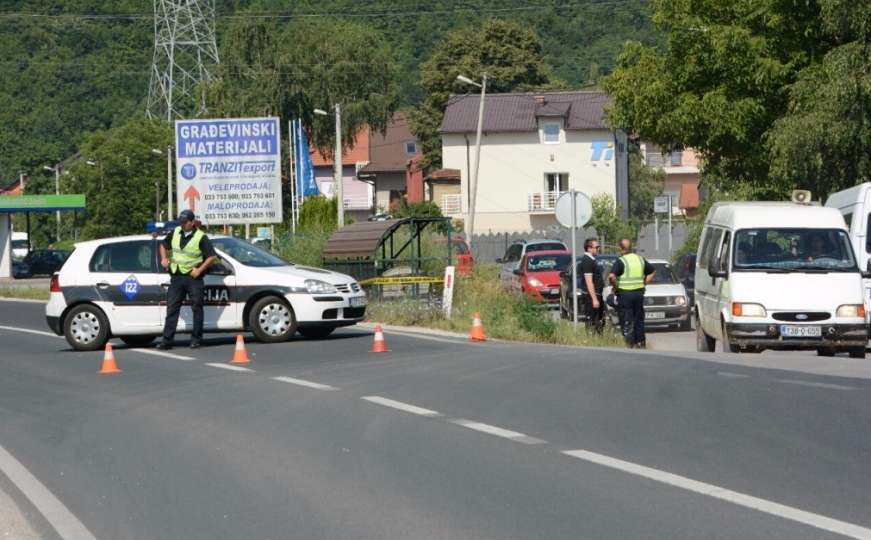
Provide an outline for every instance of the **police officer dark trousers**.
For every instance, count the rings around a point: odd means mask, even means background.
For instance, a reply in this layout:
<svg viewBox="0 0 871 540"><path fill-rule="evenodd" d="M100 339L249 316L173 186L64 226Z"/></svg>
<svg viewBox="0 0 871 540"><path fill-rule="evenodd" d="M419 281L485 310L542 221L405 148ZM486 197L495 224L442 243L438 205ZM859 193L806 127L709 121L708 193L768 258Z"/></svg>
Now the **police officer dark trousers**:
<svg viewBox="0 0 871 540"><path fill-rule="evenodd" d="M181 307L185 299L189 299L193 316L192 338L190 344L191 349L199 347L203 332L203 318L204 288L203 277L207 268L217 257L207 237L194 223L194 214L189 210L184 210L179 214L180 225L164 239L160 246L161 264L171 272L170 287L167 292L167 310L162 341L157 347L161 349L168 349L172 347Z"/></svg>
<svg viewBox="0 0 871 540"><path fill-rule="evenodd" d="M622 333L627 346L631 348L642 348L646 347L644 298L645 286L652 278L654 271L653 266L643 258L631 251L631 241L624 239L620 244L622 255L613 265L609 279L617 292L617 306L620 311L620 317Z"/></svg>

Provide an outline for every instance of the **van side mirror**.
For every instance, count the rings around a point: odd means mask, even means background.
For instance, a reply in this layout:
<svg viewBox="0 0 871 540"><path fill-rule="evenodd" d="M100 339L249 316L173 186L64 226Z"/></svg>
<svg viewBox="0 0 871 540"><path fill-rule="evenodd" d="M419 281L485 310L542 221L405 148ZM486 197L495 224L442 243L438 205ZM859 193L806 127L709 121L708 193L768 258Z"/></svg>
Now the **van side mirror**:
<svg viewBox="0 0 871 540"><path fill-rule="evenodd" d="M708 272L709 276L714 279L717 278L723 278L727 277L727 272L724 270L718 269L712 268L714 267L709 267Z"/></svg>

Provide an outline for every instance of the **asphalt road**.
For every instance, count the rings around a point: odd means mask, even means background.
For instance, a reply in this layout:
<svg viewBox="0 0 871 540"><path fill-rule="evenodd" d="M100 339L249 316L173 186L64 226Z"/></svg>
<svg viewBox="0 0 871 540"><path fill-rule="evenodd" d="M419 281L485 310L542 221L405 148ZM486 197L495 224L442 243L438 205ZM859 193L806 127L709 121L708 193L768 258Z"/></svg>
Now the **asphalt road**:
<svg viewBox="0 0 871 540"><path fill-rule="evenodd" d="M472 344L448 338L387 333L390 354L370 355L371 332L350 328L325 341L297 340L279 345L249 344L250 372L225 369L233 348L231 336L210 337L200 350L176 349L173 357L116 347L120 375L98 376L102 353L73 353L62 339L22 330L45 331L42 304L1 302L0 317L0 487L23 505L33 504L45 517L34 526L48 537L74 538L51 531L59 524L99 539L532 539L701 538L768 539L871 538L871 383L863 366L849 363L838 377L793 370L755 367L727 359L679 357L661 353L588 350L501 343Z"/></svg>

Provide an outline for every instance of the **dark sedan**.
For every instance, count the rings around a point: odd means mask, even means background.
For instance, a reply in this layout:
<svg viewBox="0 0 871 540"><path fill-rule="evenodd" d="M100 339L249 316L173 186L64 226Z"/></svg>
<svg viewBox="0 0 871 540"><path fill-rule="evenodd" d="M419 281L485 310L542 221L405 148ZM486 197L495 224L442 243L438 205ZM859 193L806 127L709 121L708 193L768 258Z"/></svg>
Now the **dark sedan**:
<svg viewBox="0 0 871 540"><path fill-rule="evenodd" d="M61 268L71 252L66 250L46 249L44 250L36 250L29 252L22 262L22 266L20 275L15 277L30 277L40 275L52 275Z"/></svg>

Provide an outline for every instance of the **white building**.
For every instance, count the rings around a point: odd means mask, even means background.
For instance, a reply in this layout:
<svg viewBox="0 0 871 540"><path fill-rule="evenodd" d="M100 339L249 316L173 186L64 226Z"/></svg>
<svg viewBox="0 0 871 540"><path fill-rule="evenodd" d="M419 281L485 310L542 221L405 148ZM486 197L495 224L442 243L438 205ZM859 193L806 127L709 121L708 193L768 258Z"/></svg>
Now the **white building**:
<svg viewBox="0 0 871 540"><path fill-rule="evenodd" d="M604 92L559 92L486 95L474 233L499 232L521 232L546 229L557 224L554 214L554 203L562 192L575 188L591 196L604 193L611 195L621 205L627 198L625 136L606 127L603 122L603 107L609 99ZM475 137L479 99L479 95L453 96L447 107L441 128L443 168L459 170L459 194L447 194L434 201L446 212L467 219L470 206L469 178L475 159Z"/></svg>

